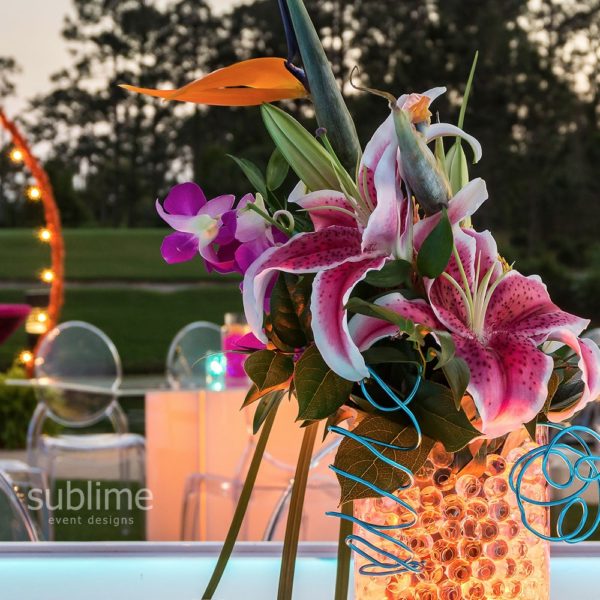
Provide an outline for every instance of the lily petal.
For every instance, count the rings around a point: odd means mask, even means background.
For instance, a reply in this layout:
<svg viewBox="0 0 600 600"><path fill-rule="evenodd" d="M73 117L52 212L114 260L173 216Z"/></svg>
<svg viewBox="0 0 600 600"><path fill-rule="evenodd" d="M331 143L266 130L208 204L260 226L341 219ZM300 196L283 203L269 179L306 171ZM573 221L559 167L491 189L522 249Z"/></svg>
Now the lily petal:
<svg viewBox="0 0 600 600"><path fill-rule="evenodd" d="M322 271L315 278L311 300L312 329L316 345L328 366L340 376L351 381L359 381L370 375L358 348L352 340L348 327L345 306L354 287L372 270L380 270L387 258L378 256L364 258L354 261L347 261L334 268Z"/></svg>
<svg viewBox="0 0 600 600"><path fill-rule="evenodd" d="M524 337L502 333L493 337L486 346L473 337L454 336L457 355L465 360L470 370L470 381L466 391L472 396L481 420L475 424L487 437L496 438L512 431L533 419L543 407L548 394L548 382L553 369L553 360L535 347L534 343Z"/></svg>
<svg viewBox="0 0 600 600"><path fill-rule="evenodd" d="M589 321L563 311L552 302L545 286L538 277L525 277L517 271L510 271L498 285L492 296L486 316L485 327L487 331L512 331L533 338L539 343L545 341L551 333L559 329L566 328L577 336L588 326Z"/></svg>
<svg viewBox="0 0 600 600"><path fill-rule="evenodd" d="M472 216L488 198L487 188L484 180L480 178L476 178L463 187L449 202L447 214L452 225L455 225L467 217ZM416 248L420 248L425 239L438 223L441 218L441 213L438 212L421 220L414 225L414 243Z"/></svg>
<svg viewBox="0 0 600 600"><path fill-rule="evenodd" d="M478 140L461 129L456 126L446 123L434 123L427 127L425 134L427 143L429 143L437 138L450 136L463 138L471 147L474 154L474 163L478 162L482 156L482 147Z"/></svg>
<svg viewBox="0 0 600 600"><path fill-rule="evenodd" d="M282 246L268 249L251 265L245 275L243 285L243 297L244 309L248 322L256 337L265 342L267 338L262 330L264 297L269 284L278 271L293 273L315 273L327 268L335 267L353 257L357 257L361 254L360 246L361 236L357 228L337 227L327 228L317 232L302 233L295 236Z"/></svg>
<svg viewBox="0 0 600 600"><path fill-rule="evenodd" d="M307 91L298 79L287 69L283 58L265 57L239 62L211 73L176 90L158 90L125 85L120 86L130 91L171 100L184 101L202 104L229 106L240 106L257 105L278 100L299 98L307 96Z"/></svg>
<svg viewBox="0 0 600 600"><path fill-rule="evenodd" d="M584 384L584 391L579 402L573 406L563 411L555 411L547 413L550 421L559 422L570 418L585 407L589 402L597 400L600 395L600 350L595 342L589 339L583 338L579 338L571 331L567 329L563 329L552 333L549 339L561 342L567 345L574 350L579 357L578 365L581 372L581 378Z"/></svg>
<svg viewBox="0 0 600 600"><path fill-rule="evenodd" d="M431 329L439 328L440 324L429 305L423 299L408 300L401 293L395 292L378 298L373 304L392 310L401 316ZM360 351L364 351L380 340L397 334L398 327L381 319L362 315L356 315L349 321L349 329L351 337Z"/></svg>
<svg viewBox="0 0 600 600"><path fill-rule="evenodd" d="M334 225L338 225L346 227L357 227L357 222L354 216L354 208L343 193L332 190L319 190L294 199L288 198L288 201L292 201L299 205L300 207L309 211L309 215L316 231ZM322 208L324 207L334 207L332 208Z"/></svg>
<svg viewBox="0 0 600 600"><path fill-rule="evenodd" d="M198 256L199 244L197 237L191 234L178 232L175 232L166 236L163 241L161 247L161 254L163 258L167 263L172 264L188 261Z"/></svg>
<svg viewBox="0 0 600 600"><path fill-rule="evenodd" d="M376 190L377 204L368 221L363 237L362 247L365 252L379 251L387 256L392 254L398 242L398 236L400 229L400 212L402 208L402 203L408 203L408 200L404 199L401 192L397 176L397 154L398 150L396 144L390 144L384 152L376 168L374 181ZM409 259L413 257L401 256L401 258Z"/></svg>

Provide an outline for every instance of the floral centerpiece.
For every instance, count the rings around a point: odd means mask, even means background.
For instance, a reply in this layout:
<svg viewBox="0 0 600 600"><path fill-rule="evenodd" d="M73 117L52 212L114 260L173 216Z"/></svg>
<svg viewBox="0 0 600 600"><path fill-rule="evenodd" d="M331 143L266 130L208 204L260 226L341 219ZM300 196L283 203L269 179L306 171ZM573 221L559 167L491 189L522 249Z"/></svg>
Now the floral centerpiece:
<svg viewBox="0 0 600 600"><path fill-rule="evenodd" d="M245 366L252 383L244 405L255 405L254 428L261 435L223 552L204 598L212 597L235 542L277 408L287 395L298 404L298 422L304 429L284 543L279 598L291 598L295 557L307 475L319 423L325 420L330 433L343 437L332 465L341 485L340 543L336 598L346 598L349 548L356 550L356 593L359 598L548 598L548 541L547 452L544 432L571 417L600 395L600 349L590 341L579 337L589 322L556 307L539 277L523 275L501 257L492 233L475 229L471 218L489 197L484 180L469 178L467 155L479 161L482 147L462 129L475 63L467 84L458 125L432 121L431 105L445 88L399 95L365 90L387 100L390 113L361 151L355 130L302 1L280 2L290 50L288 59L255 59L224 68L178 90L132 90L170 99L224 105L261 104L262 119L276 147L265 174L247 160L237 159L254 190L238 200L227 194L209 200L194 182L177 185L156 209L175 231L164 239L162 254L169 263L203 257L207 270L243 275L243 305L252 333L239 344L248 355ZM319 127L314 135L286 112L268 102L305 96L313 100ZM289 167L299 179L288 192L283 187ZM583 446L578 457L590 454L582 437L572 433ZM584 537L582 523L570 541ZM293 62L299 45L302 67Z"/></svg>

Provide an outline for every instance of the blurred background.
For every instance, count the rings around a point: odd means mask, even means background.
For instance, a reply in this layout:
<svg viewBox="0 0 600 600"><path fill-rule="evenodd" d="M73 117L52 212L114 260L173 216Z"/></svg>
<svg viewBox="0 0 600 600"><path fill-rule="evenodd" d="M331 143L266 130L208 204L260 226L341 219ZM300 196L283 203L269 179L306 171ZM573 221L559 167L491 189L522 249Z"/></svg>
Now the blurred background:
<svg viewBox="0 0 600 600"><path fill-rule="evenodd" d="M173 184L193 178L210 197L225 193L240 195L253 190L227 153L254 161L263 171L273 148L255 108L213 108L165 102L121 90L118 83L161 88L177 87L217 68L251 57L287 54L276 0L239 3L227 0L0 0L0 105L23 129L51 178L65 231L67 295L61 320L88 320L107 333L118 347L126 374L163 373L168 343L182 326L199 318L221 324L225 312L240 312L241 302L237 279L206 275L201 260L167 267L158 251L167 229L155 213L154 204ZM600 1L588 0L352 0L306 0L355 119L363 146L387 113L386 101L354 90L347 80L353 66L360 67L356 82L396 94L445 85L449 92L433 105L443 121L455 122L474 53L479 50L479 61L464 128L483 144L484 158L470 173L486 179L491 198L476 215L475 227L492 229L507 260L524 273L540 273L558 305L600 324L600 242L597 231L600 220ZM33 235L41 222L40 203L28 202L23 193L27 178L8 158L12 140L0 131L0 302L21 302L38 281L49 251ZM0 402L0 449L21 448L35 400L32 390L0 389L11 397ZM0 371L7 371L26 339L21 331L0 347ZM308 102L302 101L287 105L311 130L316 127ZM128 414L133 430L143 431L143 413L133 405Z"/></svg>

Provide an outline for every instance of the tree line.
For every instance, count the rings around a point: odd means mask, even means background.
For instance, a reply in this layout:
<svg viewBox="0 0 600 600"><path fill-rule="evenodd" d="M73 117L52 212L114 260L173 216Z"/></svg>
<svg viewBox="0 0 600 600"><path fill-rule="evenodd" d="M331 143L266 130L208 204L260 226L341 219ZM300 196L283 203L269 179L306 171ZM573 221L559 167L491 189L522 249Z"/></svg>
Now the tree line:
<svg viewBox="0 0 600 600"><path fill-rule="evenodd" d="M433 106L443 121L455 122L474 52L479 50L479 63L464 127L483 143L485 157L471 172L487 181L491 198L477 216L477 227L495 229L507 254L520 254L534 266L543 261L543 269L589 269L600 262L600 250L595 240L600 214L600 134L600 0L540 0L536 2L481 0L306 0L355 119L363 145L386 115L386 102L351 87L349 71L358 65L355 83L392 92L419 91L445 84L449 92ZM256 0L217 15L204 0L73 0L71 15L65 18L62 36L70 51L71 61L52 77L48 92L33 99L22 120L32 139L49 143L47 166L67 226L96 225L118 227L156 226L153 204L175 182L193 178L211 195L247 192L248 185L227 152L265 165L272 149L256 108L214 108L168 103L123 91L117 84L126 82L146 87L177 87L219 67L250 57L287 54L276 0ZM3 157L0 162L0 226L22 225L32 219L31 208L10 192L12 169ZM0 97L13 92L10 74L17 66L5 58L0 64ZM309 105L304 100L289 105L309 127L315 128Z"/></svg>

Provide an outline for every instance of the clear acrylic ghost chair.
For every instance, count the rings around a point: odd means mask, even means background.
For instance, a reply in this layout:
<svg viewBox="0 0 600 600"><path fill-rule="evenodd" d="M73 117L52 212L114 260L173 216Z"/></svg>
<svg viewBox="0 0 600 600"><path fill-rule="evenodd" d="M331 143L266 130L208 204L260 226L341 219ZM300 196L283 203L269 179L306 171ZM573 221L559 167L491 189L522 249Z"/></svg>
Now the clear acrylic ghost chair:
<svg viewBox="0 0 600 600"><path fill-rule="evenodd" d="M122 380L122 371L120 358L112 341L100 330L91 324L79 321L68 321L54 328L42 341L36 354L34 365L34 373L39 385L36 389L38 397L38 403L28 429L28 455L30 464L37 465L44 461L51 489L55 483L55 469L57 460L62 456L98 452L116 452L118 457L118 476L123 481L129 481L131 477L129 456L137 467L136 478L143 487L145 476L145 444L143 436L129 433L127 418L117 400L116 393ZM53 436L41 433L47 419L71 429L84 429L98 423L104 419L109 419L115 433L98 433L64 434Z"/></svg>
<svg viewBox="0 0 600 600"><path fill-rule="evenodd" d="M0 470L0 541L37 541L39 540L35 524L33 522L30 515L18 495L11 481Z"/></svg>
<svg viewBox="0 0 600 600"><path fill-rule="evenodd" d="M220 327L207 321L197 321L187 325L176 334L168 350L166 365L166 375L170 386L175 389L200 389L213 386L218 387L224 375L223 362L221 356L222 343Z"/></svg>
<svg viewBox="0 0 600 600"><path fill-rule="evenodd" d="M45 472L41 469L29 465L22 461L3 458L0 462L0 473L9 484L17 498L25 509L35 530L36 539L47 541L53 540L53 531L49 499L49 490Z"/></svg>

